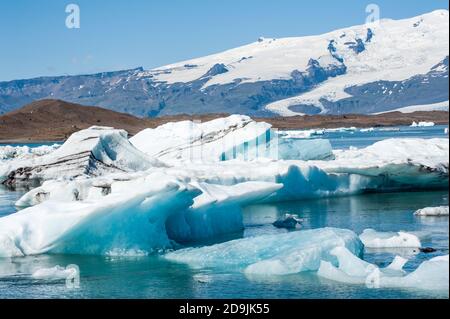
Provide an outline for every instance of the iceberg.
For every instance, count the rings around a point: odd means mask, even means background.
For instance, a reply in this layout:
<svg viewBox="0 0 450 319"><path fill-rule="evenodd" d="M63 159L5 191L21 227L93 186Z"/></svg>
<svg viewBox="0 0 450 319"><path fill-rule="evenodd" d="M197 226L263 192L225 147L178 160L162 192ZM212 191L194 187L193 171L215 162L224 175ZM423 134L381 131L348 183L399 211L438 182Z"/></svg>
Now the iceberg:
<svg viewBox="0 0 450 319"><path fill-rule="evenodd" d="M278 143L278 154L277 159L284 160L300 160L304 161L315 160L330 160L334 159L334 157L331 144L329 140L323 139L303 140L301 139L291 139L281 138Z"/></svg>
<svg viewBox="0 0 450 319"><path fill-rule="evenodd" d="M283 131L279 131L279 134L283 137L281 138L292 139L306 139L311 138L317 136L323 135L325 134L325 130L316 130L312 129L310 130L297 130Z"/></svg>
<svg viewBox="0 0 450 319"><path fill-rule="evenodd" d="M56 144L52 145L45 145L37 147L21 146L12 146L8 145L4 146L0 146L0 162L3 161L18 159L32 159L30 158L46 155L57 149L61 145Z"/></svg>
<svg viewBox="0 0 450 319"><path fill-rule="evenodd" d="M322 260L318 269L317 274L320 277L340 282L352 284L366 284L368 280L367 279L378 267L363 260L354 255L354 254L344 247L336 247L329 253L337 258L337 267L330 262ZM381 273L388 275L404 275L403 267L406 263L407 259L397 256L391 264L385 268L381 270Z"/></svg>
<svg viewBox="0 0 450 319"><path fill-rule="evenodd" d="M245 182L239 184L230 186L214 185L203 183L193 183L194 186L202 192L200 196L196 197L193 204L189 209L175 213L169 217L166 223L166 227L169 237L179 243L184 243L195 242L213 238L228 234L242 232L244 228L242 212L241 208L245 205L260 201L280 189L282 185L274 183L264 182Z"/></svg>
<svg viewBox="0 0 450 319"><path fill-rule="evenodd" d="M377 266L366 262L357 257L350 251L343 247L338 247L330 252L338 259L338 267L328 261L322 260L317 275L326 279L344 283L365 285L369 288L409 288L444 291L449 289L449 259L448 255L433 258L420 264L418 268L412 272L407 273L402 269L408 260L397 256L389 266L385 268L380 268Z"/></svg>
<svg viewBox="0 0 450 319"><path fill-rule="evenodd" d="M265 182L250 182L229 186L193 182L189 183L159 172L129 175L127 179L117 177L108 181L101 177L68 182L64 181L51 181L25 195L17 204L35 205L0 219L0 257L10 257L51 253L106 255L142 255L174 247L177 243L192 242L212 238L231 233L242 231L243 227L241 206L263 199L282 187L280 184Z"/></svg>
<svg viewBox="0 0 450 319"><path fill-rule="evenodd" d="M233 115L229 117L217 119L207 122L202 123L189 121L185 121L165 124L154 129L147 129L140 132L130 139L130 142L138 149L150 156L169 163L174 162L182 162L186 161L193 162L217 162L223 160L223 154L237 148L244 147L244 144L260 144L264 145L267 140L266 135L270 133L271 124L263 122L255 122L249 116Z"/></svg>
<svg viewBox="0 0 450 319"><path fill-rule="evenodd" d="M260 159L252 161L233 160L213 163L175 163L171 166L154 164L146 170L126 172L122 171L93 177L85 174L69 180L59 179L50 181L31 191L18 201L16 205L24 207L34 205L49 199L79 200L99 198L109 193L111 182L115 180L127 180L157 172L165 174L188 183L195 182L227 186L231 186L246 182L269 182L283 185L280 189L263 200L272 202L357 194L368 192L400 191L413 189L448 188L448 144L446 139L392 139L380 142L363 149L334 151L335 160L280 160Z"/></svg>
<svg viewBox="0 0 450 319"><path fill-rule="evenodd" d="M414 214L417 216L449 216L449 206L441 206L439 207L429 207L417 210Z"/></svg>
<svg viewBox="0 0 450 319"><path fill-rule="evenodd" d="M128 181L117 181L111 185L111 193L99 200L79 201L71 202L50 200L7 216L0 218L0 257L12 257L48 253L104 255L109 251L120 249L124 251L137 250L151 252L155 249L171 248L172 244L165 229L165 223L169 215L177 211L188 209L193 203L193 199L199 195L200 191L170 177L155 173L139 179Z"/></svg>
<svg viewBox="0 0 450 319"><path fill-rule="evenodd" d="M390 276L380 276L378 286L380 288L394 288L398 287L403 288L416 288L430 290L449 291L449 255L432 258L432 259L425 261L414 271L402 277ZM377 278L377 272L371 276Z"/></svg>
<svg viewBox="0 0 450 319"><path fill-rule="evenodd" d="M435 126L435 123L433 122L422 122L416 123L418 122L413 122L411 125L411 127L431 127Z"/></svg>
<svg viewBox="0 0 450 319"><path fill-rule="evenodd" d="M419 248L422 246L419 238L415 235L410 233L402 232L378 232L372 229L366 229L359 237L363 243L365 247L370 248Z"/></svg>
<svg viewBox="0 0 450 319"><path fill-rule="evenodd" d="M376 130L372 127L370 128L366 128L360 129L360 132L366 133L369 132L373 132Z"/></svg>
<svg viewBox="0 0 450 319"><path fill-rule="evenodd" d="M19 159L0 163L0 180L7 186L16 186L22 184L38 185L46 180L62 178L74 178L80 176L98 176L112 173L129 172L144 170L154 166L163 166L161 162L151 158L134 148L128 140L126 131L105 127L94 127L72 134L68 140L60 147L46 155L26 160Z"/></svg>
<svg viewBox="0 0 450 319"><path fill-rule="evenodd" d="M65 268L58 265L55 266L50 268L42 268L35 270L32 274L32 278L34 279L45 280L66 280L66 279L75 277L77 274L77 269L73 267L67 267Z"/></svg>
<svg viewBox="0 0 450 319"><path fill-rule="evenodd" d="M362 253L363 246L356 234L349 230L330 228L324 228L273 235L266 235L235 240L211 246L196 248L188 248L166 253L164 257L169 260L187 264L194 268L223 268L241 271L249 275L281 275L292 274L307 271L318 271L322 259L329 260L335 262L335 258L329 252L336 247L345 247L358 256Z"/></svg>
<svg viewBox="0 0 450 319"><path fill-rule="evenodd" d="M227 118L218 119L202 123L187 121L166 124L153 129L147 129L139 133L130 139L131 143L137 148L148 155L170 164L179 164L180 162L211 163L236 159L250 161L261 158L276 160L282 159L315 160L329 159L333 157L331 145L328 140L317 140L311 141L289 138L271 129L271 125L264 122L256 122L247 116L233 115Z"/></svg>
<svg viewBox="0 0 450 319"><path fill-rule="evenodd" d="M332 161L325 161L316 165L331 173L357 174L369 177L377 177L384 180L383 187L386 191L390 186L392 189L423 188L427 189L434 188L448 188L448 173L449 161L448 157L449 151L448 139L441 139L389 139L381 141L363 149L349 150L338 150L334 151L336 159Z"/></svg>

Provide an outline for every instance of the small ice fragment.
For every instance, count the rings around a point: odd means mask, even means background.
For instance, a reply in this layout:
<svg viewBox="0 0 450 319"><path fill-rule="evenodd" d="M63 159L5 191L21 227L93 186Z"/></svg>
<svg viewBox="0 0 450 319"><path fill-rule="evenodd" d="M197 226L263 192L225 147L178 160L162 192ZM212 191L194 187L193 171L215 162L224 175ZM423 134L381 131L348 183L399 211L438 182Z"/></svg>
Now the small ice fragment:
<svg viewBox="0 0 450 319"><path fill-rule="evenodd" d="M417 210L414 214L417 216L449 216L449 206L441 206L439 207L429 207Z"/></svg>

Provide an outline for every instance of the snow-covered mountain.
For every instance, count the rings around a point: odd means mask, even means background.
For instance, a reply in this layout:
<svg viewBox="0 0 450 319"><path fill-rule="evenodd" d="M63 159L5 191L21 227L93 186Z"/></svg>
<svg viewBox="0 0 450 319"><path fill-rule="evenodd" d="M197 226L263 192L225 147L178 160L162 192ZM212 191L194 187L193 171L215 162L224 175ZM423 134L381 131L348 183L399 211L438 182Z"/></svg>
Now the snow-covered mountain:
<svg viewBox="0 0 450 319"><path fill-rule="evenodd" d="M153 116L179 114L218 113L222 112L255 115L290 115L328 113L333 114L356 113L376 113L413 106L417 109L448 109L448 96L449 16L447 10L438 10L421 16L402 20L382 20L377 23L368 24L337 30L323 35L292 38L272 39L260 38L257 42L210 56L182 62L151 70L137 69L91 75L40 78L0 83L0 113L19 107L35 99L56 98L78 103L96 105L141 116Z"/></svg>

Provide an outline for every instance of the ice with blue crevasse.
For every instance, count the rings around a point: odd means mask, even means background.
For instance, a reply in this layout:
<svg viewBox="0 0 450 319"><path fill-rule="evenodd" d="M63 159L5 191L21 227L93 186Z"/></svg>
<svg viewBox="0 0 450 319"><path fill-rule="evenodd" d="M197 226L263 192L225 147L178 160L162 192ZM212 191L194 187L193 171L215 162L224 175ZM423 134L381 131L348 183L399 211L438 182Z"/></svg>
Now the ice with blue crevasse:
<svg viewBox="0 0 450 319"><path fill-rule="evenodd" d="M198 267L227 267L244 272L248 275L278 275L317 270L322 277L339 278L358 283L380 270L380 286L397 285L391 275L403 273L399 266L404 262L398 258L389 268L376 269L359 258L364 248L420 247L420 241L416 234L401 232L364 231L359 237L350 230L328 228L240 239L206 247L177 249L229 234L242 232L244 228L242 208L250 204L379 192L448 187L448 139L388 139L362 149L333 150L328 140L299 138L294 132L286 134L275 131L266 123L258 123L245 116L233 116L204 123L185 121L145 130L128 140L126 131L103 127L95 127L75 133L62 146L43 149L38 151L1 149L7 155L0 159L0 181L10 187L30 184L34 187L16 202L19 212L0 218L0 258L45 254L82 254L116 256L143 256L156 252L175 250L165 254L165 258ZM400 279L402 285L411 285L431 267L441 267L442 262L431 262ZM353 256L342 253L344 246ZM359 268L356 274L351 270L353 266Z"/></svg>

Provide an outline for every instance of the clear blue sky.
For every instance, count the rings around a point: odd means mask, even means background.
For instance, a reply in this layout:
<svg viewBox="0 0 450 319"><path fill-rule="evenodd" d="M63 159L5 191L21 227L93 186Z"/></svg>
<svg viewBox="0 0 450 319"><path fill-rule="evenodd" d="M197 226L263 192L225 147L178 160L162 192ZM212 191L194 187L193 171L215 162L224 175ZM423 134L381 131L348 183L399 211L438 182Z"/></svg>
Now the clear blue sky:
<svg viewBox="0 0 450 319"><path fill-rule="evenodd" d="M46 75L80 74L139 67L151 68L228 49L255 41L259 36L280 37L319 34L339 28L364 23L366 17L365 8L370 2L380 5L382 18L403 18L410 17L437 9L448 9L448 0L340 0L310 0L134 0L15 0L11 1L0 1L0 81ZM71 3L79 4L81 12L81 29L66 29L65 22L67 15L64 8Z"/></svg>

